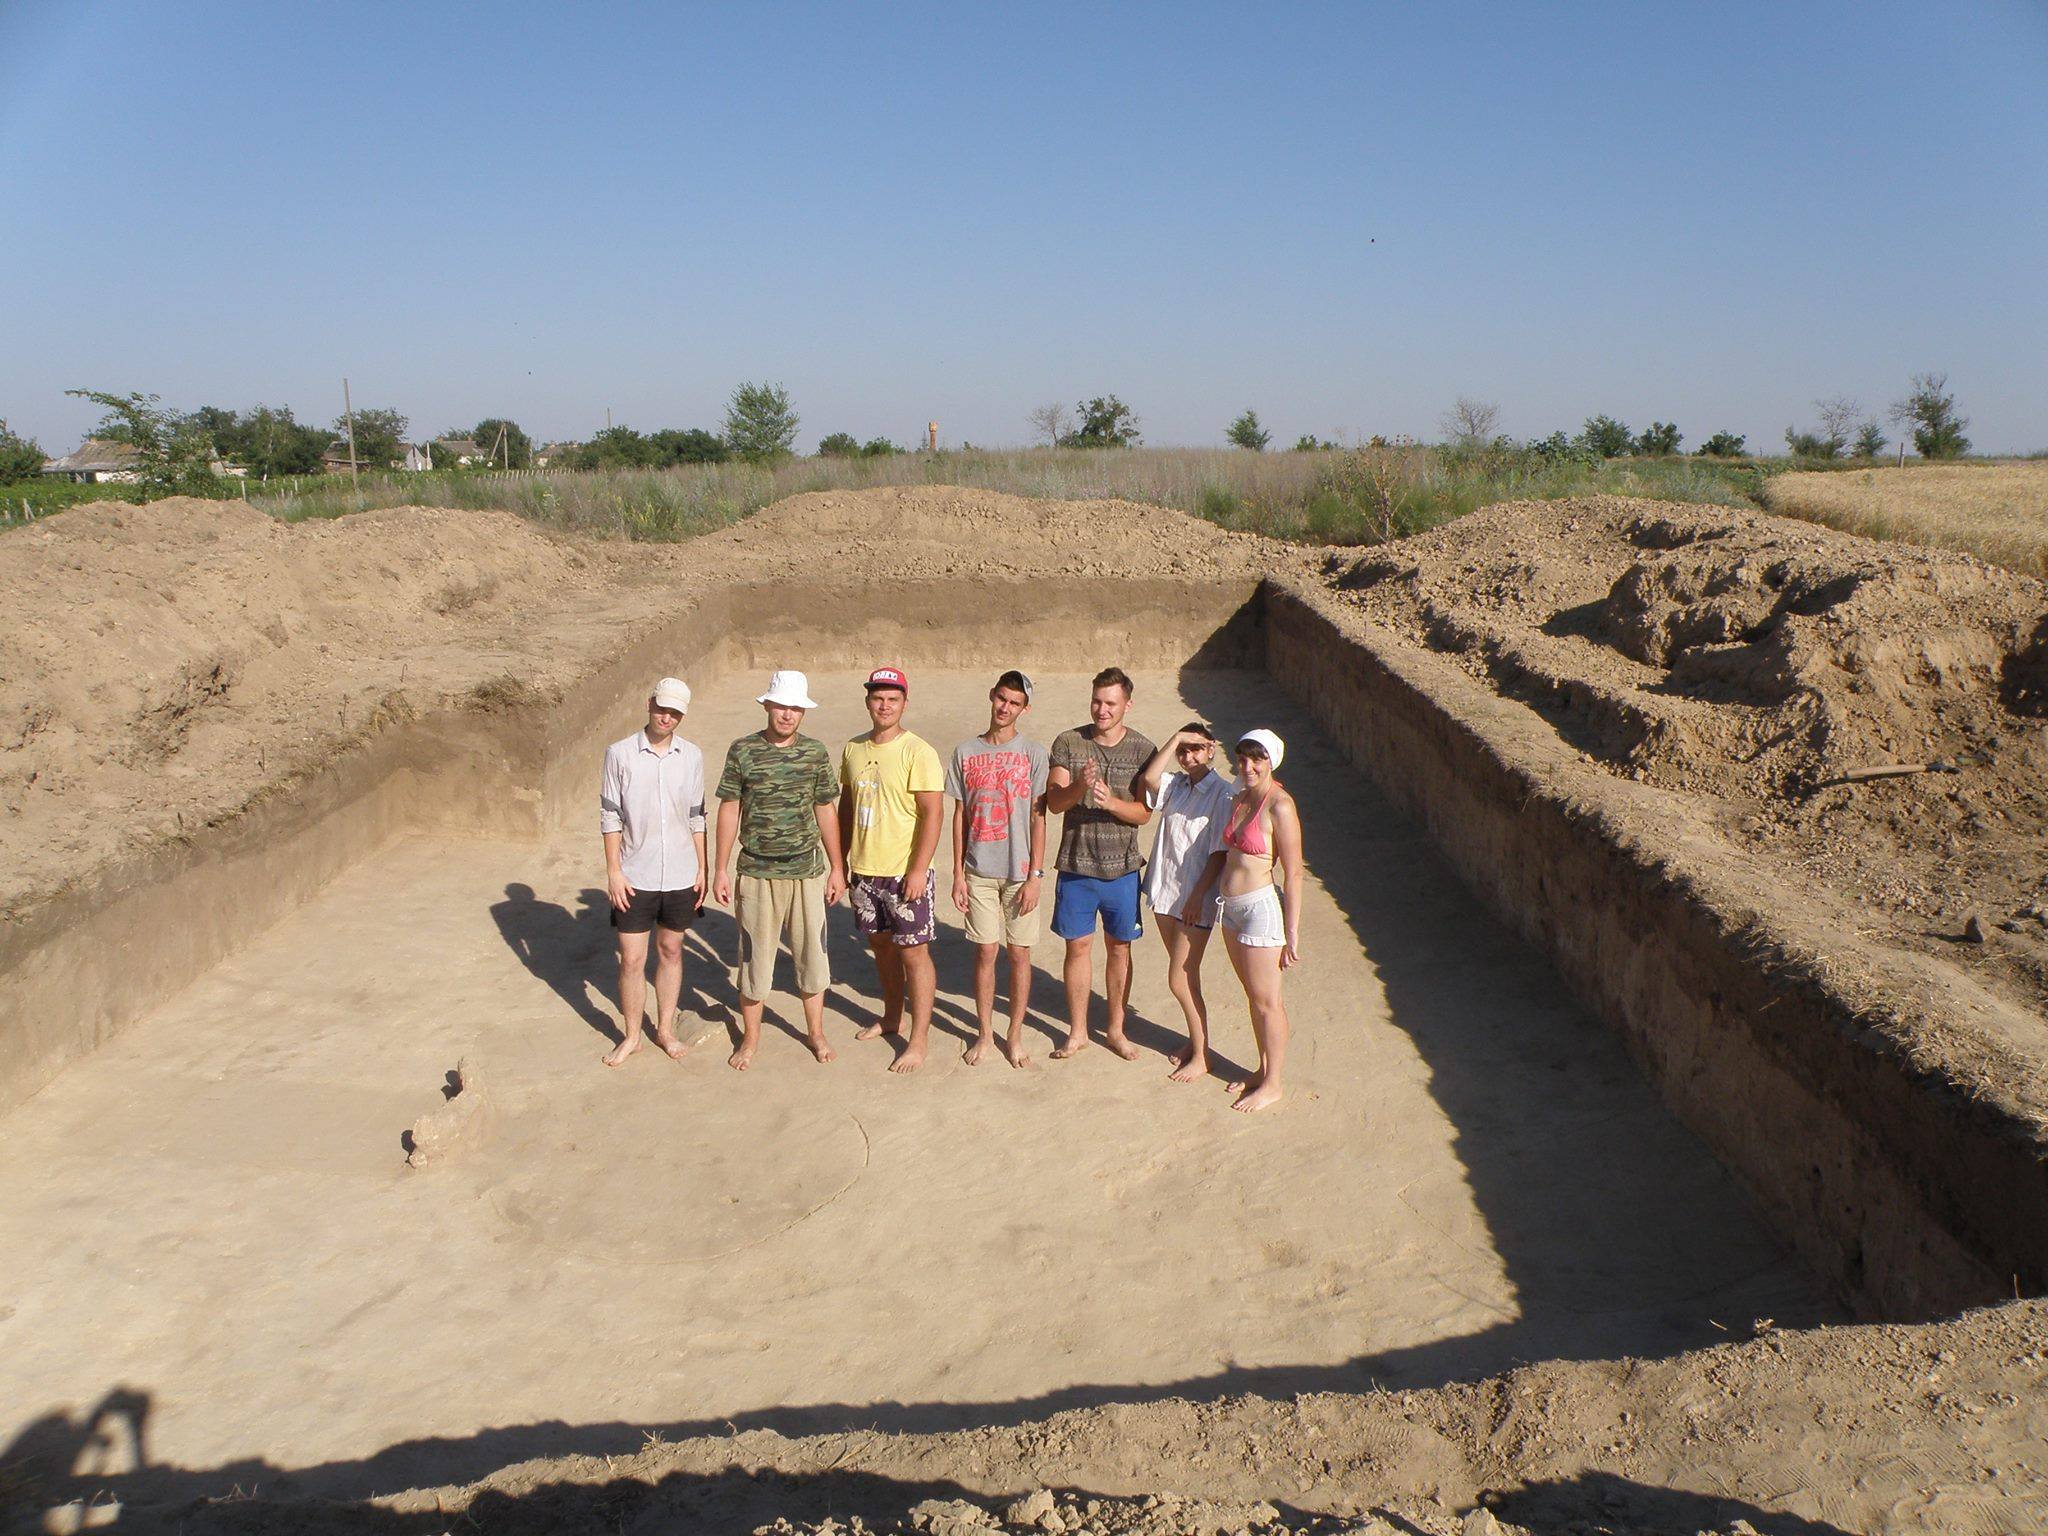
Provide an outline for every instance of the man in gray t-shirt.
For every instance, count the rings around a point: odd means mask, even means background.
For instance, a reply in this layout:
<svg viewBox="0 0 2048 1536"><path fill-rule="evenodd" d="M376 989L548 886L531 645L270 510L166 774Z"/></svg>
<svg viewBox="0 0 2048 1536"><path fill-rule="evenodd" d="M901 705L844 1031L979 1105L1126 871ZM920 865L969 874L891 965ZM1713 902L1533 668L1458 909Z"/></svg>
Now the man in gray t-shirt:
<svg viewBox="0 0 2048 1536"><path fill-rule="evenodd" d="M1051 751L1047 808L1063 815L1052 928L1066 943L1064 975L1068 1000L1069 1036L1053 1053L1056 1060L1071 1056L1088 1045L1087 1012L1093 979L1092 942L1099 919L1106 945L1106 1041L1117 1056L1135 1060L1139 1050L1125 1036L1124 1025L1130 982L1131 944L1143 930L1139 902L1140 856L1136 831L1152 817L1137 781L1155 749L1152 741L1124 724L1133 687L1123 670L1111 666L1093 678L1090 725L1061 733Z"/></svg>
<svg viewBox="0 0 2048 1536"><path fill-rule="evenodd" d="M966 916L967 937L976 945L975 994L980 1033L963 1058L976 1066L991 1047L997 948L1008 947L1011 959L1010 1022L1004 1053L1012 1066L1024 1066L1023 1025L1030 987L1031 954L1042 923L1040 902L1048 761L1047 749L1018 735L1017 722L1030 706L1032 685L1028 675L1013 669L1002 673L990 691L990 721L987 731L958 745L946 771L945 790L956 803L953 825L953 902Z"/></svg>

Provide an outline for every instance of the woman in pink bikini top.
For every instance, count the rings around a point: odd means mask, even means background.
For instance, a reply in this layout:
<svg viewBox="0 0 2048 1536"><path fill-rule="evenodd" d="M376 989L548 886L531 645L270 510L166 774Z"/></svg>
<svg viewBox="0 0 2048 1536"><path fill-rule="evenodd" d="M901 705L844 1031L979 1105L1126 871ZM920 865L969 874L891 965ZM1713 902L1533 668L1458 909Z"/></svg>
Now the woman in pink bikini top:
<svg viewBox="0 0 2048 1536"><path fill-rule="evenodd" d="M1294 798L1274 777L1286 750L1283 741L1269 729L1247 731L1236 743L1239 789L1221 834L1219 844L1186 906L1190 915L1214 888L1216 923L1246 994L1260 1057L1259 1073L1242 1087L1234 1107L1246 1111L1261 1110L1279 1101L1289 1028L1282 997L1281 973L1300 961L1299 928L1304 879L1300 820ZM1275 886L1276 863L1284 885Z"/></svg>

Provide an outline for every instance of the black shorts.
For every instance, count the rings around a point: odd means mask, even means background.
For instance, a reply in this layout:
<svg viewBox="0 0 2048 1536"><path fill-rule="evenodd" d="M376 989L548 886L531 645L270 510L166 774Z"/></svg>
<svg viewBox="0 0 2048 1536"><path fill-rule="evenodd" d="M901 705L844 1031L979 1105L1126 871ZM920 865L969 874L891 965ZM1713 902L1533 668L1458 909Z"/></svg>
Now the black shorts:
<svg viewBox="0 0 2048 1536"><path fill-rule="evenodd" d="M684 932L698 913L699 908L694 887L667 891L636 890L624 912L613 905L610 912L611 925L621 933L644 934L656 925L674 932Z"/></svg>

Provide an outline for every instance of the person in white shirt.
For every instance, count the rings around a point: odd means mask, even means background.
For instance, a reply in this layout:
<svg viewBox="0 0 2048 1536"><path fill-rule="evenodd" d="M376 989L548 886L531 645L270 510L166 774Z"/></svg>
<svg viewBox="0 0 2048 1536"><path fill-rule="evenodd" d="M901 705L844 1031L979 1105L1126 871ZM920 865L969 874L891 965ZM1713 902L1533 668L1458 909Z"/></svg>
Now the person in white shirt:
<svg viewBox="0 0 2048 1536"><path fill-rule="evenodd" d="M1188 1045L1174 1056L1171 1081L1193 1082L1208 1075L1206 1003L1201 989L1200 969L1215 917L1208 907L1182 921L1183 907L1217 845L1236 785L1211 769L1217 740L1206 725L1193 720L1155 751L1140 773L1139 786L1147 804L1153 808L1160 826L1145 877L1144 892L1168 955L1168 987L1184 1012L1189 1035Z"/></svg>
<svg viewBox="0 0 2048 1536"><path fill-rule="evenodd" d="M601 778L600 815L612 925L617 932L622 1039L602 1060L616 1068L641 1048L647 953L652 932L655 951L656 1044L672 1058L681 1059L686 1049L674 1031L683 973L683 937L701 906L706 884L706 819L702 753L675 733L691 701L685 682L669 676L658 682L649 698L647 726L607 748Z"/></svg>

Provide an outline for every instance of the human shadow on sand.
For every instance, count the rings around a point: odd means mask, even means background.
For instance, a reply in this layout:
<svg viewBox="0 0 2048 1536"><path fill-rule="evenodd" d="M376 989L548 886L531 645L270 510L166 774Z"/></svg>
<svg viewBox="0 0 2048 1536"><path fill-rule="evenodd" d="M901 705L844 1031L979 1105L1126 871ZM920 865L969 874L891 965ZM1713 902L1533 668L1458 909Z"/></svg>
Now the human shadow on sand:
<svg viewBox="0 0 2048 1536"><path fill-rule="evenodd" d="M505 899L490 906L491 915L507 945L533 975L548 985L589 1027L610 1042L619 1043L616 948L608 895L599 888L581 890L576 910L540 898L530 885L515 881L505 886ZM692 1013L709 1018L736 1016L737 999L733 992L729 970L721 974L716 962L721 940L717 930L731 918L707 906L686 934L684 982L680 1004L686 1037ZM653 956L650 944L647 1006L651 1018ZM598 1004L597 997L610 1003L610 1011Z"/></svg>

